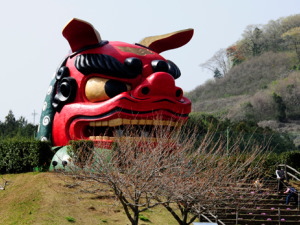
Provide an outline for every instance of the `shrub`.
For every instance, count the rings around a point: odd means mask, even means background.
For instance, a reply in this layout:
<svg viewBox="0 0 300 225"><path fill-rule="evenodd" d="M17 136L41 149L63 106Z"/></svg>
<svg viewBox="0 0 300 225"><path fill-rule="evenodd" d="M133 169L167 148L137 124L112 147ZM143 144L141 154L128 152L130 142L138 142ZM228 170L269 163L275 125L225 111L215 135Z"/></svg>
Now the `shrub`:
<svg viewBox="0 0 300 225"><path fill-rule="evenodd" d="M265 171L265 175L268 176L275 176L275 171L277 167L278 164L286 164L294 168L299 171L300 169L299 160L300 162L300 151L287 151L279 154L277 153L271 153L266 159L263 165L263 170Z"/></svg>
<svg viewBox="0 0 300 225"><path fill-rule="evenodd" d="M272 154L269 154L263 165L263 170L265 171L265 175L266 177L270 176L274 176L275 175L275 171L277 167L278 164L282 162L281 161L280 154L274 153L270 153Z"/></svg>
<svg viewBox="0 0 300 225"><path fill-rule="evenodd" d="M280 122L286 122L286 106L281 96L275 93L274 92L272 96L275 103L276 103L277 109L276 119Z"/></svg>
<svg viewBox="0 0 300 225"><path fill-rule="evenodd" d="M197 139L200 139L196 142L200 141L204 135L207 131L214 132L216 139L221 138L230 139L230 143L228 147L236 143L236 140L243 139L239 141L240 148L241 148L252 143L264 143L267 145L277 153L288 151L295 150L296 148L291 137L287 134L277 132L272 130L268 128L263 128L258 126L255 122L251 121L241 121L233 122L229 120L220 120L213 116L208 114L195 113L191 113L189 120L185 127L193 127L197 128Z"/></svg>
<svg viewBox="0 0 300 225"><path fill-rule="evenodd" d="M0 141L0 173L14 173L27 172L32 171L34 167L42 168L48 168L52 158L53 154L50 147L49 143L39 141L35 140L20 140L10 139L8 140Z"/></svg>
<svg viewBox="0 0 300 225"><path fill-rule="evenodd" d="M281 161L280 159L281 163L282 163L286 164L298 170L300 170L300 164L299 166L300 156L300 151L287 151L289 152L284 152L280 155Z"/></svg>

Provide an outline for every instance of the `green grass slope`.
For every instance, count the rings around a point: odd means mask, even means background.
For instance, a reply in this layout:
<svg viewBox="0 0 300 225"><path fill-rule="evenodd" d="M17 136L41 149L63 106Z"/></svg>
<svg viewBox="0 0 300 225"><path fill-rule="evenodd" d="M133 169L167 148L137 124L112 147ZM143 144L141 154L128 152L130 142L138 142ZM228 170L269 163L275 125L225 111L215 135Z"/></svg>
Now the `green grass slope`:
<svg viewBox="0 0 300 225"><path fill-rule="evenodd" d="M13 225L11 224L21 225L29 224L46 225L83 224L88 225L106 224L111 225L123 225L130 224L122 208L114 198L111 192L103 189L104 187L98 186L104 190L98 195L83 192L80 186L75 187L68 185L68 180L64 177L57 174L48 172L49 173L37 173L9 174L1 176L8 182L4 190L0 190L0 197L1 201L0 208L0 225ZM153 224L159 224L170 225L177 224L175 220L169 215L167 211L160 207L146 211L142 214L151 221L148 222L144 221L140 221L140 225ZM2 184L2 180L0 176L0 185Z"/></svg>

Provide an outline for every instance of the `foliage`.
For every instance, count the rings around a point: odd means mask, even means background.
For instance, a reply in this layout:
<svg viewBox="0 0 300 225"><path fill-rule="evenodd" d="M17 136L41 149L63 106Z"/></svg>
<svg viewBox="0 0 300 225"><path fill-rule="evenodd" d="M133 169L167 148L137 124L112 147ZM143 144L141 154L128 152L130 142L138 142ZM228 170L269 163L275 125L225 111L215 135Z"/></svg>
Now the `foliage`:
<svg viewBox="0 0 300 225"><path fill-rule="evenodd" d="M286 77L282 79L278 80L279 81L271 86L270 87L270 92L272 92L276 93L281 96L282 100L286 107L286 115L288 119L295 119L300 118L300 106L299 108L300 102L300 71L296 71L291 73Z"/></svg>
<svg viewBox="0 0 300 225"><path fill-rule="evenodd" d="M273 99L276 104L277 108L277 112L276 116L278 120L278 121L282 122L286 122L286 106L283 101L282 98L282 97L275 93L274 92L272 96L273 98Z"/></svg>
<svg viewBox="0 0 300 225"><path fill-rule="evenodd" d="M296 151L286 151L279 154L274 152L268 155L268 156L264 162L263 165L263 169L265 172L266 177L270 176L271 177L275 175L275 173L274 173L276 169L278 164L286 164L294 168L299 171L300 169L299 161L300 159L300 151L294 150Z"/></svg>
<svg viewBox="0 0 300 225"><path fill-rule="evenodd" d="M32 171L34 167L44 168L48 168L50 162L53 155L51 151L49 143L33 140L21 140L12 139L8 140L0 141L0 173L16 173Z"/></svg>
<svg viewBox="0 0 300 225"><path fill-rule="evenodd" d="M242 35L241 39L232 45L226 48L227 58L232 62L227 64L232 66L226 71L226 75L220 79L210 80L187 94L187 97L191 99L194 112L201 112L210 113L236 121L241 120L250 120L256 122L263 120L276 120L285 121L300 118L299 104L299 73L295 72L299 70L299 38L300 14L296 14L288 17L270 21L267 25L251 25L247 26ZM200 65L211 70L215 76L217 69L222 73L221 67L219 62L224 62L223 57L215 57L220 55L218 51L211 59ZM274 92L279 95L282 100L280 104L275 101ZM286 110L283 110L282 105L286 105Z"/></svg>
<svg viewBox="0 0 300 225"><path fill-rule="evenodd" d="M262 168L264 172L265 177L273 177L275 175L275 171L277 167L277 165L281 163L281 161L280 154L276 153L272 152L274 153L270 153L264 162Z"/></svg>
<svg viewBox="0 0 300 225"><path fill-rule="evenodd" d="M298 58L298 62L300 63L300 27L295 27L282 34L282 37L288 41L292 47L292 49L294 49L296 53Z"/></svg>
<svg viewBox="0 0 300 225"><path fill-rule="evenodd" d="M197 103L205 102L209 100L214 100L222 98L225 96L229 96L252 95L263 88L268 85L275 80L285 77L289 74L290 69L293 65L291 61L289 56L285 53L275 53L269 52L263 54L259 56L246 61L239 65L232 68L227 74L224 78L215 80L214 82L208 82L204 85L198 86L194 91L187 93L187 97L191 98L193 102L193 109L196 111L201 111L201 105L198 106Z"/></svg>
<svg viewBox="0 0 300 225"><path fill-rule="evenodd" d="M238 45L241 50L246 58L249 58L254 57L259 55L263 52L266 47L263 38L263 32L259 25L250 25L246 27L242 36L244 37L240 45Z"/></svg>
<svg viewBox="0 0 300 225"><path fill-rule="evenodd" d="M225 120L221 120L209 114L197 113L191 113L188 121L186 126L189 130L193 127L197 129L197 138L196 143L203 138L204 135L209 131L215 132L215 140L220 138L227 141L227 148L230 148L238 142L241 149L242 149L252 141L254 143L258 142L269 146L274 152L278 153L286 151L290 151L296 149L296 148L291 139L287 134L282 134L278 132L272 130L268 128L264 128L260 127L254 122L244 120L242 121L236 121L234 122L227 119Z"/></svg>
<svg viewBox="0 0 300 225"><path fill-rule="evenodd" d="M227 55L231 61L232 62L232 66L235 66L241 63L245 60L245 58L241 52L240 51L237 45L232 45L234 46L231 46L226 49Z"/></svg>
<svg viewBox="0 0 300 225"><path fill-rule="evenodd" d="M219 79L223 77L223 76L217 67L214 71L214 78Z"/></svg>
<svg viewBox="0 0 300 225"><path fill-rule="evenodd" d="M4 122L0 122L0 173L15 173L32 171L33 168L37 171L48 169L53 154L50 149L50 143L42 142L38 141L34 139L35 133L37 129L37 126L27 122L27 121L24 117L20 117L17 121L12 111L10 110L8 114L5 118Z"/></svg>
<svg viewBox="0 0 300 225"><path fill-rule="evenodd" d="M226 116L233 120L251 120L257 122L264 120L277 120L286 122L287 120L300 119L300 108L298 107L300 103L300 82L299 71L291 72L288 76L277 80L273 82L266 88L257 92L252 96L246 97L235 103L228 112Z"/></svg>
<svg viewBox="0 0 300 225"><path fill-rule="evenodd" d="M300 169L299 160L300 162L300 151L290 151L286 152L283 152L280 156L280 163L283 163L288 165L294 168L299 171Z"/></svg>
<svg viewBox="0 0 300 225"><path fill-rule="evenodd" d="M37 126L27 122L27 121L24 117L20 117L17 121L12 111L10 110L8 114L5 118L5 121L3 122L0 121L0 140L3 140L7 138L14 138L12 137L21 138L28 138L33 139L37 129Z"/></svg>
<svg viewBox="0 0 300 225"><path fill-rule="evenodd" d="M227 49L227 51L231 57L229 58L232 60L233 66L237 65L243 61L259 55L265 52L280 52L284 51L289 50L290 42L291 38L295 38L294 32L300 25L300 14L295 15L284 18L280 18L275 21L271 21L265 25L248 25L244 31L242 35L243 38Z"/></svg>

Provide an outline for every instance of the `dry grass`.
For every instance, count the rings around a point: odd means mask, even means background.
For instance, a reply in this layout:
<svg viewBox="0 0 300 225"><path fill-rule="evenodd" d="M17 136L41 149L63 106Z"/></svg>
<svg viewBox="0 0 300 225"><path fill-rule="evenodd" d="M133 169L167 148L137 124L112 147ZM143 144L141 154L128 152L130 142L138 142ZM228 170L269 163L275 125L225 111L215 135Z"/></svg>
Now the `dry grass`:
<svg viewBox="0 0 300 225"><path fill-rule="evenodd" d="M77 224L94 225L98 224L123 225L130 224L122 208L114 199L110 191L103 189L105 187L99 187L100 192L97 195L88 193L81 192L82 188L76 186L71 188L67 185L69 182L55 173L26 173L22 174L8 174L2 176L9 182L4 191L0 190L0 197L1 201L0 208L0 224L41 224L50 225ZM139 225L148 224L159 224L170 225L177 224L175 220L168 213L165 209L158 207L142 213L151 222L140 221Z"/></svg>

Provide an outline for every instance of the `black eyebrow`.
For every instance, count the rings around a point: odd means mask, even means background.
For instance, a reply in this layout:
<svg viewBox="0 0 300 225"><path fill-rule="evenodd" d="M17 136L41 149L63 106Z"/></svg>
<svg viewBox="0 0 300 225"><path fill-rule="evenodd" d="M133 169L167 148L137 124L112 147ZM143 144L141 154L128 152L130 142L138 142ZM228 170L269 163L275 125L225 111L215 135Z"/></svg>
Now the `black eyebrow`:
<svg viewBox="0 0 300 225"><path fill-rule="evenodd" d="M128 60L126 59L124 64L119 61L115 58L109 55L101 54L80 54L82 55L77 55L75 61L75 66L82 74L87 75L94 73L98 73L106 75L113 76L119 78L136 78L142 71L142 64L140 60L139 65L140 63L140 69L133 69L132 65L130 65L130 64L132 60ZM133 60L135 63L139 60L135 58L137 60Z"/></svg>
<svg viewBox="0 0 300 225"><path fill-rule="evenodd" d="M175 63L170 60L167 60L168 65L169 69L169 71L168 71L174 78L175 79L179 78L181 76L181 72L180 70Z"/></svg>

